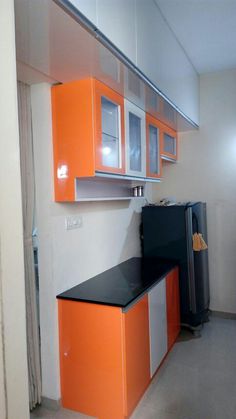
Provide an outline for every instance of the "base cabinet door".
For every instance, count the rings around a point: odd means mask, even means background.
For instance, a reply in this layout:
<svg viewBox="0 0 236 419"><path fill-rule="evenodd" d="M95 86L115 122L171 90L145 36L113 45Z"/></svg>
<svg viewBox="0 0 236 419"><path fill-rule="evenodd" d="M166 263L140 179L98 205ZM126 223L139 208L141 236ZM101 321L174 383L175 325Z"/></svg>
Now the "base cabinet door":
<svg viewBox="0 0 236 419"><path fill-rule="evenodd" d="M125 383L126 407L126 416L130 415L137 404L148 385L150 381L150 370L149 341L149 334L148 303L148 297L146 294L142 299L133 306L128 312L123 314L124 336L124 351L126 372Z"/></svg>
<svg viewBox="0 0 236 419"><path fill-rule="evenodd" d="M124 379L122 317L122 313L120 308L111 306L92 304L68 300L59 300L59 327L60 349L60 364L61 392L62 406L68 409L74 410L87 415L102 419L124 419Z"/></svg>
<svg viewBox="0 0 236 419"><path fill-rule="evenodd" d="M167 352L167 327L166 304L166 281L164 277L148 294L149 306L149 323L150 345L150 371L151 377L153 376L160 365Z"/></svg>
<svg viewBox="0 0 236 419"><path fill-rule="evenodd" d="M180 306L179 287L179 283L178 268L176 268L167 275L166 280L166 291L167 313L167 326L168 346L168 350L170 350L178 336L180 331Z"/></svg>
<svg viewBox="0 0 236 419"><path fill-rule="evenodd" d="M62 406L69 409L101 419L124 419L129 417L146 389L150 381L149 329L148 296L146 295L125 313L119 307L115 307L67 300L58 300L59 315L60 365Z"/></svg>

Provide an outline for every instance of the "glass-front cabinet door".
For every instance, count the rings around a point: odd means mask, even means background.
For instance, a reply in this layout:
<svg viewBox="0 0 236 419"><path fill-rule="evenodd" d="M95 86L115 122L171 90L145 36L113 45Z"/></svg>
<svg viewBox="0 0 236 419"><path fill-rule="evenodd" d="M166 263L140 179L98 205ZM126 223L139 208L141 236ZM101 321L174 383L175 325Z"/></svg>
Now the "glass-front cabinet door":
<svg viewBox="0 0 236 419"><path fill-rule="evenodd" d="M107 167L116 168L120 168L121 164L121 146L120 114L120 106L112 102L105 97L101 96L102 121L102 165Z"/></svg>
<svg viewBox="0 0 236 419"><path fill-rule="evenodd" d="M126 163L127 167L126 172L129 175L140 177L146 177L146 157L145 134L145 112L127 100L125 100L125 126L126 148Z"/></svg>
<svg viewBox="0 0 236 419"><path fill-rule="evenodd" d="M160 146L160 130L158 121L154 118L148 114L146 114L146 141L147 163L147 177L154 178L161 178L161 169Z"/></svg>
<svg viewBox="0 0 236 419"><path fill-rule="evenodd" d="M177 133L173 130L170 128L165 126L162 131L161 140L162 147L161 151L161 155L162 159L173 161L177 161Z"/></svg>
<svg viewBox="0 0 236 419"><path fill-rule="evenodd" d="M96 110L95 110L96 150L96 170L101 172L112 173L125 173L125 155L124 132L124 99L118 94L112 90L96 81L95 86Z"/></svg>

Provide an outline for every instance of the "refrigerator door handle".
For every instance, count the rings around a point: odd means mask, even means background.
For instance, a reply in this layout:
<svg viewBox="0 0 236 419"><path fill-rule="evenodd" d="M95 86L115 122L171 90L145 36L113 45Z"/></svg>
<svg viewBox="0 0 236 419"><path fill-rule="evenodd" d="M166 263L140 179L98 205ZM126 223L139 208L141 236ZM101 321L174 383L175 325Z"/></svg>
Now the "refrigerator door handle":
<svg viewBox="0 0 236 419"><path fill-rule="evenodd" d="M194 258L192 240L193 233L192 222L192 208L190 207L186 209L186 225L187 247L188 269L188 281L189 293L190 311L195 314L197 312L196 307L196 299L195 284L194 263Z"/></svg>

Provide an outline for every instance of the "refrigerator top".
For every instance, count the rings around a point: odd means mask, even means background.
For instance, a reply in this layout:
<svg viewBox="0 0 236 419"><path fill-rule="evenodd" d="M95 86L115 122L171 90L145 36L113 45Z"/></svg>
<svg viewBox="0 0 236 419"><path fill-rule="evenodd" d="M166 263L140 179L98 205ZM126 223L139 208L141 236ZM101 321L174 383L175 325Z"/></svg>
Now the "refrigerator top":
<svg viewBox="0 0 236 419"><path fill-rule="evenodd" d="M153 204L145 205L148 207L160 207L164 208L179 207L183 207L185 208L192 207L198 204L202 204L203 202L198 201L194 202L189 201L185 202L181 202L166 204L168 205Z"/></svg>

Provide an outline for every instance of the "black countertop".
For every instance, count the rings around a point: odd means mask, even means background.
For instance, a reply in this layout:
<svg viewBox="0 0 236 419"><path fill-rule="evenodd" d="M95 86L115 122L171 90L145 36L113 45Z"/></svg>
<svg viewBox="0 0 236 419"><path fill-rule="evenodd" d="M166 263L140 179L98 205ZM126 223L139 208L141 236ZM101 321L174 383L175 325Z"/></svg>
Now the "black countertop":
<svg viewBox="0 0 236 419"><path fill-rule="evenodd" d="M171 270L176 266L176 262L150 258L145 259L141 258L132 258L86 281L58 295L57 298L101 304L116 306L124 308L146 292L150 288L157 283Z"/></svg>

